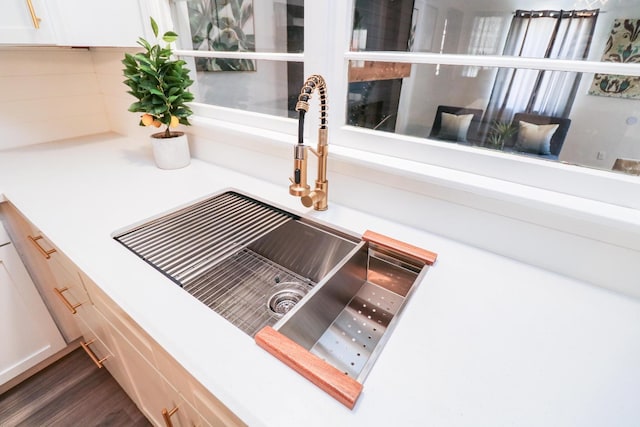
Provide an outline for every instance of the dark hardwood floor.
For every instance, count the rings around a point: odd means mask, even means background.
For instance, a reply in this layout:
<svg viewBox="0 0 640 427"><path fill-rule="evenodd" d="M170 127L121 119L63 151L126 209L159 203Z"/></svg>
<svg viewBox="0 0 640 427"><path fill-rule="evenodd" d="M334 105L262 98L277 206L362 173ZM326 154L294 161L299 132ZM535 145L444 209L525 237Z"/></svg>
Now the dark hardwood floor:
<svg viewBox="0 0 640 427"><path fill-rule="evenodd" d="M150 426L149 422L106 370L97 368L81 348L79 348L40 372L4 393L0 397L0 427L26 426L38 426L80 426L84 427L95 426L107 427L116 426Z"/></svg>

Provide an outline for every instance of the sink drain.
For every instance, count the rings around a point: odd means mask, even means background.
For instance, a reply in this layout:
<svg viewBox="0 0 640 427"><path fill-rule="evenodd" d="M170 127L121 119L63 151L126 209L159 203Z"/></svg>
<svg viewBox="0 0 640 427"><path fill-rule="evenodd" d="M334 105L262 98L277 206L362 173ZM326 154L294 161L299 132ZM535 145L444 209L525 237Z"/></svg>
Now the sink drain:
<svg viewBox="0 0 640 427"><path fill-rule="evenodd" d="M303 298L305 294L299 290L295 289L284 289L274 293L269 299L268 302L269 309L278 316L283 316L289 311Z"/></svg>

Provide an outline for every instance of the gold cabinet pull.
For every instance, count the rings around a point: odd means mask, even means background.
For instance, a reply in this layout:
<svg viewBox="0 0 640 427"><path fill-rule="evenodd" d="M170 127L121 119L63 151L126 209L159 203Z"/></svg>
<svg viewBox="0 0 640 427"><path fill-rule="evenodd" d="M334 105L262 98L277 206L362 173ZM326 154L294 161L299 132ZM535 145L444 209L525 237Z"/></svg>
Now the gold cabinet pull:
<svg viewBox="0 0 640 427"><path fill-rule="evenodd" d="M103 362L110 356L108 355L101 359L98 359L94 352L90 349L90 345L95 342L95 338L85 343L81 341L80 343L82 347L91 359L96 365L99 369L103 367Z"/></svg>
<svg viewBox="0 0 640 427"><path fill-rule="evenodd" d="M77 312L76 308L77 308L82 305L82 303L72 304L71 304L62 293L66 291L70 288L66 287L65 287L61 289L54 287L54 292L56 293L63 303L71 313L72 314L76 314Z"/></svg>
<svg viewBox="0 0 640 427"><path fill-rule="evenodd" d="M39 29L40 27L40 23L41 19L36 15L35 9L33 5L32 0L26 0L27 4L33 23L35 29Z"/></svg>
<svg viewBox="0 0 640 427"><path fill-rule="evenodd" d="M28 235L28 239L34 244L39 251L46 259L50 259L52 254L56 252L56 249L54 248L47 250L40 245L38 241L44 238L43 237L42 235L35 237Z"/></svg>
<svg viewBox="0 0 640 427"><path fill-rule="evenodd" d="M179 407L177 406L172 409L168 411L165 407L162 411L162 416L165 423L166 427L173 427L173 424L171 420L171 416L176 412L178 411Z"/></svg>

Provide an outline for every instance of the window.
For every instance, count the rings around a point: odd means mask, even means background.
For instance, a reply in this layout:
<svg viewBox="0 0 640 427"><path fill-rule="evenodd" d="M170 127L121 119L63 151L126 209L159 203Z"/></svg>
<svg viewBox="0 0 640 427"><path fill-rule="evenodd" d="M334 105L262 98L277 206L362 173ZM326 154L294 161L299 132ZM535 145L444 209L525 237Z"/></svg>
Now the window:
<svg viewBox="0 0 640 427"><path fill-rule="evenodd" d="M207 106L218 106L218 116L229 120L229 109L275 116L280 118L295 117L294 106L303 82L304 34L304 4L302 0L188 0L173 3L174 18L181 36L179 54L185 58L196 73L194 91L197 104L195 110L197 114L216 115L216 110ZM246 122L246 118L240 118L240 122Z"/></svg>
<svg viewBox="0 0 640 427"><path fill-rule="evenodd" d="M496 54L503 51L513 13L511 2L493 1L481 8L472 1L452 6L445 0L399 0L393 1L328 0L321 2L297 0L254 1L255 51L222 52L184 46L180 54L194 62L199 57L243 59L255 61L256 71L198 71L197 113L247 124L247 114L259 113L259 125L292 134L296 132L290 100L296 96L305 76L314 73L322 74L328 82L330 143L492 177L622 205L640 207L640 201L626 196L640 185L627 176L596 171L591 168L610 171L617 157L640 158L639 107L634 100L595 96L589 93L599 76L626 75L632 80L640 76L640 66L601 61L609 34L617 16L636 16L640 1L608 1L606 12L598 17L587 59L534 58ZM582 76L576 87L570 115L571 123L562 149L555 162L531 153L500 149L488 143L487 134L478 145L472 138L454 143L428 137L439 104L486 111L498 73L510 70L528 70L538 75L555 75L554 81L575 81L576 74ZM191 24L184 9L189 3L203 3L190 0L174 2L180 34ZM296 30L303 38L303 49L289 47L288 39ZM559 10L577 8L581 2L563 0L552 5ZM556 89L549 89L546 99L553 100ZM218 0L219 5L230 5L232 0ZM553 87L541 80L537 88Z"/></svg>

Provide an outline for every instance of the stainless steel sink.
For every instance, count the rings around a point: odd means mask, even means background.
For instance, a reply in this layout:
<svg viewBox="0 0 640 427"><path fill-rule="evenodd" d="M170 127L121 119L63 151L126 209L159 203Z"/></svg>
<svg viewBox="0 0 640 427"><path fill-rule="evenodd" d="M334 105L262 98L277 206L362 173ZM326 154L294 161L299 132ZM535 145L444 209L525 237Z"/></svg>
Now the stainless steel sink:
<svg viewBox="0 0 640 427"><path fill-rule="evenodd" d="M210 308L256 340L258 344L321 387L349 407L353 407L368 373L398 320L398 316L430 265L436 260L436 254L368 231L362 236L355 236L336 228L299 216L231 190L114 234L114 238Z"/></svg>
<svg viewBox="0 0 640 427"><path fill-rule="evenodd" d="M356 246L358 239L343 232L305 219L236 192L228 191L149 221L141 225L116 234L114 238L223 317L251 336L265 326L274 324L321 280Z"/></svg>

